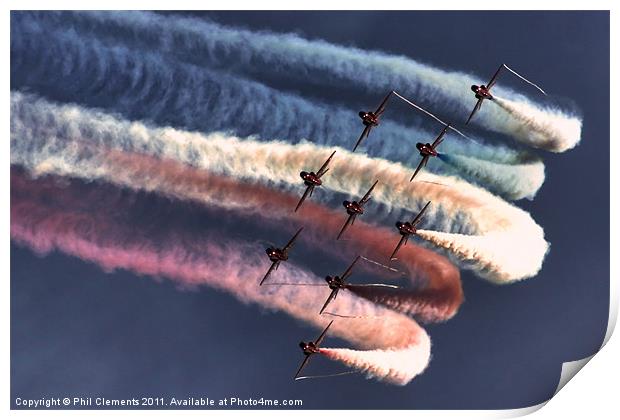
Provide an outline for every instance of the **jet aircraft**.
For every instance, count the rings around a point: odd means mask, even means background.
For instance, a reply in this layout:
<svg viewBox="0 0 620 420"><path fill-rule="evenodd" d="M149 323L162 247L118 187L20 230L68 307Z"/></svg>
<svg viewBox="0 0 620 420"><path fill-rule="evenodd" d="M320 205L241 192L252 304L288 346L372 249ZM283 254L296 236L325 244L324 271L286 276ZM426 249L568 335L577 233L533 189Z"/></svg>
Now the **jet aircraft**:
<svg viewBox="0 0 620 420"><path fill-rule="evenodd" d="M266 249L266 253L272 263L269 269L261 281L259 285L263 285L266 279L271 275L272 271L277 270L281 262L288 260L288 253L292 247L296 239L303 229L303 227L301 227L283 248L276 248L275 246L271 246Z"/></svg>
<svg viewBox="0 0 620 420"><path fill-rule="evenodd" d="M307 188L302 196L295 209L295 213L299 209L307 197L312 195L314 188L322 185L321 177L329 170L328 166L334 155L337 151L334 151L317 172L311 172L301 171L300 176L304 182Z"/></svg>
<svg viewBox="0 0 620 420"><path fill-rule="evenodd" d="M348 227L353 224L357 216L364 213L364 205L371 199L370 195L373 190L378 182L378 179L371 187L365 195L359 201L352 201L352 202L345 200L343 204L349 217L343 226L337 237L338 240Z"/></svg>
<svg viewBox="0 0 620 420"><path fill-rule="evenodd" d="M390 260L394 260L397 258L395 256L401 247L402 246L407 244L408 239L410 235L415 235L417 232L417 226L421 221L423 215L431 202L429 201L415 217L411 222L405 222L397 221L395 224L401 236L401 238L393 252L390 257Z"/></svg>

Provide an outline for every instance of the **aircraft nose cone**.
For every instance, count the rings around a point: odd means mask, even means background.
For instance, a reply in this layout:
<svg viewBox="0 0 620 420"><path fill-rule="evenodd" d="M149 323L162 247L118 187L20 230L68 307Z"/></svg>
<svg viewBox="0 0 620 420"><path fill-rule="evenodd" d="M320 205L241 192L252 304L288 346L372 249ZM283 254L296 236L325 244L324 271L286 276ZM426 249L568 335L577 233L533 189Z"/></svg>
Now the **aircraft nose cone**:
<svg viewBox="0 0 620 420"><path fill-rule="evenodd" d="M475 92L477 91L478 87L479 86L473 85L472 84L471 89L474 93Z"/></svg>
<svg viewBox="0 0 620 420"><path fill-rule="evenodd" d="M365 117L366 113L363 111L361 111L358 113L359 117L363 119Z"/></svg>

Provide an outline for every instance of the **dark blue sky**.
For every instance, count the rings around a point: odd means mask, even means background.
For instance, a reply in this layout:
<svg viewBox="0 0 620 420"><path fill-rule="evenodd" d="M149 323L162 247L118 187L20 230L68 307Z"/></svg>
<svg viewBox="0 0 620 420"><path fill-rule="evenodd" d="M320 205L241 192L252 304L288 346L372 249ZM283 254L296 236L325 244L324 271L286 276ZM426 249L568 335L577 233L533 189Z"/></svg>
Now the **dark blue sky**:
<svg viewBox="0 0 620 420"><path fill-rule="evenodd" d="M219 12L205 15L223 23L282 32L291 31L345 45L402 54L443 68L472 71L487 78L503 61L539 82L548 92L573 100L584 115L582 144L565 154L541 153L545 159L547 178L535 200L519 202L543 228L552 247L539 276L510 286L495 286L462 271L465 300L457 316L445 323L425 326L433 342L433 357L426 372L406 387L395 387L356 376L292 383L290 378L300 360L297 341L315 336L317 331L285 315L268 312L256 306L241 304L230 296L207 288L194 292L181 291L171 282L136 276L126 272L104 273L95 265L56 253L41 259L28 250L11 245L11 398L75 395L127 398L142 396L304 398L304 408L443 408L516 408L535 404L548 398L555 390L563 361L584 358L599 348L607 326L609 277L609 14L604 12L337 12L271 12L259 13ZM304 91L304 86L294 86L295 91L321 98L333 99L334 91ZM341 366L319 362L316 370L341 370ZM145 202L164 207L156 198L147 197Z"/></svg>

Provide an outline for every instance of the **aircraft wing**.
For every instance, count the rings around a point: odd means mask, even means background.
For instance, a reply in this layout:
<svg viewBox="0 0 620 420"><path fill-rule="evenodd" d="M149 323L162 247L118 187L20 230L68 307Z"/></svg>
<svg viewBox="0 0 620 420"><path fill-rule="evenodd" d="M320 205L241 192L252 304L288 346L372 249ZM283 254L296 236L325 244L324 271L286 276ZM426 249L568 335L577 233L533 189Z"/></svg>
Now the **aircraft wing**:
<svg viewBox="0 0 620 420"><path fill-rule="evenodd" d="M355 152L355 151L364 138L368 136L371 130L372 126L368 125L367 127L366 125L362 133L354 147L352 151Z"/></svg>
<svg viewBox="0 0 620 420"><path fill-rule="evenodd" d="M394 260L396 259L395 256L398 251L407 241L407 235L402 235L402 236L396 247L390 257L390 260Z"/></svg>
<svg viewBox="0 0 620 420"><path fill-rule="evenodd" d="M423 166L427 166L426 165L427 160L428 162L429 156L424 156L422 160L420 162L413 175L410 180L410 182L412 181Z"/></svg>
<svg viewBox="0 0 620 420"><path fill-rule="evenodd" d="M353 266L356 264L360 257L361 256L357 256L355 260L352 263L346 270L343 274L342 273L341 279L344 280L349 276L351 275Z"/></svg>
<svg viewBox="0 0 620 420"><path fill-rule="evenodd" d="M450 126L451 125L447 124L435 140L432 144L431 146L434 150L443 140L443 138L446 132Z"/></svg>
<svg viewBox="0 0 620 420"><path fill-rule="evenodd" d="M303 229L303 227L301 227L295 234L291 239L285 246L282 250L285 252L289 250L292 246L294 243L296 239Z"/></svg>
<svg viewBox="0 0 620 420"><path fill-rule="evenodd" d="M497 79L498 76L501 70L504 66L504 64L502 64L498 69L491 79L487 85L487 89L489 89L490 90L492 86L496 83Z"/></svg>
<svg viewBox="0 0 620 420"><path fill-rule="evenodd" d="M320 335L315 342L314 342L317 348L321 346L320 345L324 338L326 333L331 326L334 321L332 320Z"/></svg>
<svg viewBox="0 0 620 420"><path fill-rule="evenodd" d="M307 364L309 360L309 358L313 355L311 354L307 354L301 364L294 377L294 379L296 379L300 376L299 375L303 369Z"/></svg>
<svg viewBox="0 0 620 420"><path fill-rule="evenodd" d="M374 287L372 288L382 287L396 289L400 289L401 287L396 285L377 283L373 283L375 284L358 284L352 285L350 286L355 288L366 287Z"/></svg>
<svg viewBox="0 0 620 420"><path fill-rule="evenodd" d="M261 281L259 285L262 285L265 281L270 275L275 268L276 270L276 268L279 263L280 262L273 262L270 267L269 269Z"/></svg>
<svg viewBox="0 0 620 420"><path fill-rule="evenodd" d="M389 98L393 92L394 91L390 91L383 100L377 109L374 114L378 117L382 114L385 110L386 105Z"/></svg>
<svg viewBox="0 0 620 420"><path fill-rule="evenodd" d="M353 214L351 214L347 220L339 233L337 237L337 241L339 239L348 227L348 226L352 224L357 214L355 213Z"/></svg>
<svg viewBox="0 0 620 420"><path fill-rule="evenodd" d="M301 206L308 196L310 194L311 194L314 188L313 184L312 186L308 186L305 191L297 205L294 211L296 212Z"/></svg>
<svg viewBox="0 0 620 420"><path fill-rule="evenodd" d="M423 208L415 217L411 223L414 226L416 226L419 222L421 219L424 213L428 207L430 205L431 201L428 201L426 205Z"/></svg>
<svg viewBox="0 0 620 420"><path fill-rule="evenodd" d="M331 301L335 299L338 293L339 289L335 289L331 291L331 292L320 311L319 314L322 314L323 312L327 307L330 303Z"/></svg>
<svg viewBox="0 0 620 420"><path fill-rule="evenodd" d="M370 195L373 190L377 184L378 183L378 179L371 187L368 191L361 199L359 203L362 207L370 198Z"/></svg>
<svg viewBox="0 0 620 420"><path fill-rule="evenodd" d="M326 161L318 171L317 173L317 177L319 177L319 178L325 174L329 169L328 167L327 167L334 155L335 155L336 151L333 151L329 158Z"/></svg>
<svg viewBox="0 0 620 420"><path fill-rule="evenodd" d="M468 124L474 115L481 107L484 98L480 97L482 98L479 98L472 112L467 120L465 124Z"/></svg>

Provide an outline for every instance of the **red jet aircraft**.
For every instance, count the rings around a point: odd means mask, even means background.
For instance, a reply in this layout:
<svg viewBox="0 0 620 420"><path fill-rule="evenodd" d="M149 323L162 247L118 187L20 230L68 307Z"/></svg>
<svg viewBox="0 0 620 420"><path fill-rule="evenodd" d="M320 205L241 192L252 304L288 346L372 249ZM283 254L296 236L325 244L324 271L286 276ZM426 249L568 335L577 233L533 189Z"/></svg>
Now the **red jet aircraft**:
<svg viewBox="0 0 620 420"><path fill-rule="evenodd" d="M527 83L539 90L542 94L546 95L546 93L541 87L527 79L509 67L505 64L502 64L493 76L487 85L480 85L482 86L472 85L471 89L475 94L476 99L478 100L475 106L466 123L467 125L474 115L482 106L482 102L486 99L492 100L495 98L491 95L490 90L494 85L501 70L504 68L509 71L522 80Z"/></svg>
<svg viewBox="0 0 620 420"><path fill-rule="evenodd" d="M299 345L302 350L305 357L296 373L294 377L295 380L298 379L299 375L308 362L310 357L320 352L320 345L324 338L326 333L334 321L332 320L325 329L315 341L305 342L300 342Z"/></svg>
<svg viewBox="0 0 620 420"><path fill-rule="evenodd" d="M295 212L299 209L307 197L312 195L314 188L322 185L321 177L329 170L328 165L336 152L335 150L327 160L322 166L316 173L312 172L301 171L300 176L304 182L307 187L296 207Z"/></svg>
<svg viewBox="0 0 620 420"><path fill-rule="evenodd" d="M339 290L344 289L347 287L346 279L352 274L352 267L356 264L360 257L359 255L353 262L346 270L341 276L326 276L325 279L331 291L327 299L319 313L322 314L331 301L332 301L337 297Z"/></svg>
<svg viewBox="0 0 620 420"><path fill-rule="evenodd" d="M373 190L378 182L378 179L371 187L368 191L361 199L358 203L355 201L351 202L344 200L343 204L349 217L342 228L337 237L337 241L339 239L348 227L348 226L353 224L356 217L364 212L363 206L371 199L370 195Z"/></svg>
<svg viewBox="0 0 620 420"><path fill-rule="evenodd" d="M394 260L396 259L395 255L402 246L407 244L408 239L410 235L415 235L417 232L417 226L420 222L424 213L431 202L429 201L423 208L415 217L411 222L404 222L397 221L395 224L401 236L401 238L393 252L390 257L390 260Z"/></svg>
<svg viewBox="0 0 620 420"><path fill-rule="evenodd" d="M447 124L432 144L427 143L425 144L421 143L417 143L416 147L419 151L422 159L416 169L409 182L413 181L413 180L422 167L425 167L430 157L434 157L438 156L438 152L436 150L437 146L441 143L446 132L450 128L450 124Z"/></svg>
<svg viewBox="0 0 620 420"><path fill-rule="evenodd" d="M355 151L364 138L368 137L372 128L379 125L379 120L385 109L386 104L393 91L390 91L383 100L379 106L376 111L360 111L358 115L362 120L362 122L365 127L362 133L354 147L352 152L356 152Z"/></svg>
<svg viewBox="0 0 620 420"><path fill-rule="evenodd" d="M262 285L268 277L269 277L273 270L277 270L281 262L288 260L288 252L292 247L296 239L300 233L303 229L302 226L295 234L287 244L282 248L277 248L272 246L266 249L266 253L272 262L272 263L268 271L261 281L259 285Z"/></svg>
<svg viewBox="0 0 620 420"><path fill-rule="evenodd" d="M487 85L479 85L481 86L473 85L472 84L471 89L475 94L475 98L478 100L472 112L466 122L467 125L474 115L482 106L482 102L486 99L493 100L493 96L491 95L490 90L493 87L497 80L497 77L504 66L503 63L493 76Z"/></svg>
<svg viewBox="0 0 620 420"><path fill-rule="evenodd" d="M365 257L358 256L341 276L326 276L325 279L331 291L326 301L320 311L321 315L329 304L336 299L339 291L343 289L347 289L353 286L356 287L385 287L398 289L399 287L394 285L386 284L351 284L346 281L351 274L354 266L360 258L362 258L373 263L381 265L381 264L368 259ZM383 266L384 267L394 271L392 267Z"/></svg>

